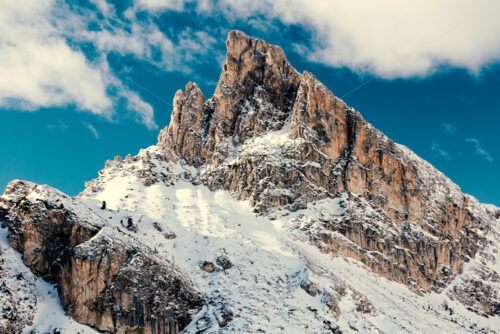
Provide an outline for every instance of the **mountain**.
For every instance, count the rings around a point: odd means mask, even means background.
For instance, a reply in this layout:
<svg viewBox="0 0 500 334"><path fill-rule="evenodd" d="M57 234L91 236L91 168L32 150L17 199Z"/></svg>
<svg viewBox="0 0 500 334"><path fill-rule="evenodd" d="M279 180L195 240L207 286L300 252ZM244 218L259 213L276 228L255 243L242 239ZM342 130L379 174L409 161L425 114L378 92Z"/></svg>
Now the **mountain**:
<svg viewBox="0 0 500 334"><path fill-rule="evenodd" d="M0 200L1 239L0 270L1 332L76 333L216 333L223 332L274 333L463 333L494 333L499 330L500 288L498 253L500 234L500 209L462 193L457 185L406 147L394 143L333 94L309 72L299 73L291 66L281 48L232 30L228 35L226 60L214 95L206 100L198 85L190 82L175 94L170 125L159 132L158 144L140 151L138 155L106 161L105 166L77 197L70 197L52 187L19 180L10 182Z"/></svg>

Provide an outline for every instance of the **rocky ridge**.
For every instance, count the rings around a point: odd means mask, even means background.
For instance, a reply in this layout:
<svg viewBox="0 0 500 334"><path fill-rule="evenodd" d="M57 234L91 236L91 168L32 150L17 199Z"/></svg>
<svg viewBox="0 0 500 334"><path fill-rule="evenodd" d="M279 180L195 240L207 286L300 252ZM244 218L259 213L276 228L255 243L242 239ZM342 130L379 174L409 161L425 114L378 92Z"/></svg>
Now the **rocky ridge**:
<svg viewBox="0 0 500 334"><path fill-rule="evenodd" d="M440 291L452 281L458 271L485 246L486 239L481 235L491 230L490 225L499 211L484 209L474 198L461 193L460 189L432 166L401 145L397 145L365 121L360 114L335 96L309 72L299 74L288 62L281 48L247 36L240 31L231 31L228 37L226 62L213 97L206 101L197 84L189 83L184 90L176 93L170 126L160 132L158 147L173 159L180 159L200 169L200 181L212 189L226 189L239 199L249 199L259 214L268 214L278 207L293 211L305 208L308 203L326 198L334 198L346 193L356 204L376 211L376 215L367 220L365 214L325 219L322 223L324 229L338 232L350 241L315 234L310 237L326 252L341 253L360 260L379 274L407 285L416 292ZM484 310L495 310L496 306L484 305Z"/></svg>
<svg viewBox="0 0 500 334"><path fill-rule="evenodd" d="M228 35L226 60L214 95L207 101L195 82L176 92L170 125L160 132L157 145L143 150L137 155L107 161L98 178L87 183L84 191L73 199L51 188L20 181L10 183L0 201L0 218L9 229L9 243L23 254L23 262L43 279L56 283L63 307L74 319L104 332L184 333L310 331L323 333L360 331L374 333L382 331L433 332L448 330L464 332L495 332L494 319L500 314L498 264L500 209L479 203L429 164L403 146L394 143L334 95L309 72L299 73L288 63L282 49L234 30ZM17 329L31 320L21 317ZM226 192L239 201L224 196Z"/></svg>
<svg viewBox="0 0 500 334"><path fill-rule="evenodd" d="M191 317L204 306L204 299L197 293L189 279L171 263L157 257L146 245L141 245L119 230L108 227L106 220L84 204L52 188L23 181L11 181L0 201L4 220L9 232L10 245L22 253L24 263L37 275L50 282L56 282L61 302L66 312L79 322L108 333L125 333L131 330L139 330L143 333L178 333L191 322Z"/></svg>

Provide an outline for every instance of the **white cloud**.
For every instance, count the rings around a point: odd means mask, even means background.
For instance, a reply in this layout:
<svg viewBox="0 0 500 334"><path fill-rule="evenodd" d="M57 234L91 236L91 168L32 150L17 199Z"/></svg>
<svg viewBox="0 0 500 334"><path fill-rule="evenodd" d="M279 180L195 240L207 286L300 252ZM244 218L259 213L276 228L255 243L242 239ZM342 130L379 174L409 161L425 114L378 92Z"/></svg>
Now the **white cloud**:
<svg viewBox="0 0 500 334"><path fill-rule="evenodd" d="M116 118L116 107L119 103L138 115L138 120L151 129L157 128L152 107L115 77L106 61L105 53L99 54L91 61L80 51L70 46L66 40L68 32L76 32L78 27L80 36L85 35L84 22L81 16L68 10L63 4L50 0L41 1L29 0L21 2L14 0L5 0L0 5L0 74L0 108L32 111L44 107L62 107L74 104L78 110L87 111L109 119ZM114 11L104 0L93 0L102 11L111 15Z"/></svg>
<svg viewBox="0 0 500 334"><path fill-rule="evenodd" d="M467 137L466 142L471 143L474 147L475 153L480 156L487 160L487 161L492 162L494 161L494 157L484 148L478 139L474 138L468 138Z"/></svg>
<svg viewBox="0 0 500 334"><path fill-rule="evenodd" d="M443 0L439 1L427 0L382 0L374 1L352 0L317 0L313 1L291 0L220 0L217 4L213 3L212 8L230 8L227 13L236 17L249 17L257 13L272 18L278 18L285 23L301 25L310 29L315 37L312 50L308 50L310 59L336 67L346 66L356 71L367 71L381 77L387 78L425 76L434 72L442 66L450 66L464 68L474 73L479 72L484 66L500 60L500 21L497 16L500 11L500 2L496 0Z"/></svg>
<svg viewBox="0 0 500 334"><path fill-rule="evenodd" d="M431 146L431 150L436 153L440 156L448 160L452 160L452 155L447 151L440 146L438 142L434 141Z"/></svg>
<svg viewBox="0 0 500 334"><path fill-rule="evenodd" d="M60 120L56 123L58 124L49 124L47 127L50 129L58 129L62 131L68 129L68 125L62 121Z"/></svg>
<svg viewBox="0 0 500 334"><path fill-rule="evenodd" d="M379 0L375 1L357 0L317 0L313 1L293 0L204 0L196 2L198 11L209 13L219 12L231 19L248 19L255 20L255 15L271 19L276 18L287 24L298 24L311 31L313 35L312 47L308 50L301 46L311 60L335 67L347 67L356 71L365 71L384 78L424 76L434 73L443 66L464 68L475 74L479 73L482 68L500 60L500 21L497 16L500 11L500 2L496 0L443 0L439 1L427 0ZM185 4L195 2L191 0L139 0L140 7L152 12L166 10L182 10Z"/></svg>
<svg viewBox="0 0 500 334"><path fill-rule="evenodd" d="M25 1L21 4L15 0L4 0L1 5L0 16L0 71L0 106L13 108L20 107L31 110L40 107L60 106L74 103L79 109L91 111L96 114L106 115L113 103L105 93L106 87L102 72L99 68L89 64L83 54L70 48L63 39L59 37L48 19L53 1Z"/></svg>
<svg viewBox="0 0 500 334"><path fill-rule="evenodd" d="M136 6L140 8L143 8L151 10L166 9L172 10L176 10L178 11L183 9L184 8L184 4L189 1L181 0L137 0L136 2Z"/></svg>
<svg viewBox="0 0 500 334"><path fill-rule="evenodd" d="M117 28L108 25L106 28L98 31L90 31L76 32L73 38L91 42L97 47L99 51L106 53L115 52L121 54L122 56L131 55L139 60L146 61L149 65L153 65L164 71L176 71L186 73L191 73L193 69L192 65L200 62L201 56L205 55L211 50L211 46L217 42L214 38L203 32L187 29L181 32L175 42L163 34L155 24L151 22L133 21L129 29ZM128 16L135 20L135 13L129 11Z"/></svg>
<svg viewBox="0 0 500 334"><path fill-rule="evenodd" d="M449 135L456 134L458 130L458 128L456 126L450 123L442 123L442 125L446 133L451 134Z"/></svg>

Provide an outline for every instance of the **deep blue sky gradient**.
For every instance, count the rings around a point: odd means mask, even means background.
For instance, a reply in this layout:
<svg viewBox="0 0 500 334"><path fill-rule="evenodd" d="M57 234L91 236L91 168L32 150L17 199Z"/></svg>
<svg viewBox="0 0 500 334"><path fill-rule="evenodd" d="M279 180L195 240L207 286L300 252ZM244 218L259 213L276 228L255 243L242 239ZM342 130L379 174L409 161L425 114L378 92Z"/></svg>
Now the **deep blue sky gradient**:
<svg viewBox="0 0 500 334"><path fill-rule="evenodd" d="M368 84L343 99L357 110L371 123L395 141L408 147L435 166L461 187L464 192L474 195L481 201L500 205L500 147L499 143L500 109L500 66L493 66L476 77L460 69L445 68L428 78L385 80L376 78ZM74 106L42 109L33 112L0 109L0 189L13 179L24 179L53 186L71 195L76 195L83 189L85 181L96 177L99 169L103 168L105 159L111 159L116 155L136 154L139 149L155 144L159 129L149 130L117 107L115 120L109 120L84 112L76 111ZM225 39L230 29L240 29L253 36L262 38L283 48L292 64L301 72L306 70L316 75L335 95L340 97L370 78L370 74L353 72L345 68L333 68L310 62L296 51L295 44L309 45L312 41L309 32L297 26L286 26L277 21L266 22L272 29L261 30L240 21L229 22L223 17L201 17L191 11L182 13L169 12L155 18L161 29L173 39L177 31L189 27L200 30L209 25L212 33L216 31L217 45L192 73L161 71L144 62L112 53L107 56L112 69L129 79L123 82L154 107L156 123L162 128L168 124L172 105L161 101L133 83L134 82L158 95L164 100L171 101L177 89L182 89L189 80L198 82L207 99L212 95L221 69L220 61L225 53ZM492 157L491 162L476 152L473 144L465 140L469 138L476 138ZM90 57L93 51L91 46L75 44L75 48L79 48ZM446 132L443 123L450 123L458 130L454 133ZM100 138L96 138L88 128L89 123L96 128ZM446 156L432 149L434 143L447 152Z"/></svg>

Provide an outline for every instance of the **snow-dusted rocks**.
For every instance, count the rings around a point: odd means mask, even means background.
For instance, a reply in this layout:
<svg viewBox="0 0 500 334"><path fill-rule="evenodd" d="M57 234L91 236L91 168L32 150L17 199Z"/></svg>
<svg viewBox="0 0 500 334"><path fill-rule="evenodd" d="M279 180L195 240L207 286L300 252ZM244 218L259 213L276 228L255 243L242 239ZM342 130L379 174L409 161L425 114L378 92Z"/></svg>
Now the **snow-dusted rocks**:
<svg viewBox="0 0 500 334"><path fill-rule="evenodd" d="M56 282L62 305L67 313L77 321L102 331L120 334L139 329L142 333L168 334L177 333L189 324L192 318L204 306L204 300L196 291L189 278L172 263L156 256L148 246L138 243L118 228L112 229L100 214L106 214L96 207L90 208L78 199L71 198L52 188L21 181L12 181L8 186L0 204L4 213L3 219L9 231L10 244L22 253L24 263L36 274L51 282ZM14 333L19 332L31 319L26 315L20 314L15 307L7 305L7 317L19 319L17 327L11 327ZM1 294L12 294L10 288L4 284L0 289ZM23 277L20 272L19 284L23 284Z"/></svg>
<svg viewBox="0 0 500 334"><path fill-rule="evenodd" d="M273 215L276 210L298 210L317 200L346 196L344 211L316 222L318 234L306 229L306 234L325 252L340 253L360 260L378 274L404 284L417 293L440 291L450 283L466 262L475 256L478 250L487 245L481 231L489 229L496 216L478 208L475 199L461 193L459 188L433 167L402 146L396 144L365 121L360 114L335 96L309 72L298 74L288 62L281 48L232 30L228 35L226 61L214 96L203 104L204 98L196 85L189 83L184 93L178 91L171 125L160 134L159 147L168 154L173 151L177 158L199 169L199 180L213 190L227 188L237 199L250 200L257 213ZM493 309L485 299L484 311Z"/></svg>
<svg viewBox="0 0 500 334"><path fill-rule="evenodd" d="M205 101L204 96L196 84L188 82L184 92L178 90L174 99L174 107L169 127L161 131L158 140L158 146L168 154L171 150L194 166L198 167L206 162L219 163L227 157L233 145L238 145L258 134L280 129L287 120L300 79L300 74L289 64L281 48L260 40L249 37L239 31L232 31L228 34L226 59L219 82L212 98Z"/></svg>
<svg viewBox="0 0 500 334"><path fill-rule="evenodd" d="M96 179L86 183L85 190L73 199L49 187L21 181L11 183L0 200L0 218L9 228L11 244L23 253L25 263L36 273L56 282L62 305L75 320L106 332L185 333L222 333L237 332L260 333L402 333L493 333L498 331L500 281L499 276L500 208L479 203L425 161L380 133L309 73L296 73L280 48L233 30L228 36L226 61L214 96L207 101L196 83L188 83L185 90L176 93L170 126L160 131L158 144L141 150L138 155L108 160ZM22 308L16 329L35 321L25 316L27 308ZM39 312L38 302L28 302ZM12 300L21 300L20 293L16 292ZM7 299L0 288L0 300ZM63 331L73 327L61 324Z"/></svg>
<svg viewBox="0 0 500 334"><path fill-rule="evenodd" d="M25 265L31 268L36 275L42 276L49 281L53 281L55 277L52 271L52 264L65 247L73 247L89 239L96 234L104 223L103 219L88 209L79 205L78 201L50 187L23 181L16 180L9 183L3 196L0 200L0 205L7 213L4 220L9 230L9 239L12 246L23 254L23 260Z"/></svg>
<svg viewBox="0 0 500 334"><path fill-rule="evenodd" d="M189 278L182 273L171 263L156 256L141 245L132 243L117 232L104 227L94 238L73 248L66 249L57 260L58 274L57 286L62 305L75 320L106 332L121 334L135 329L145 334L169 334L178 333L190 323L193 315L199 312L204 304L204 300L195 290Z"/></svg>

